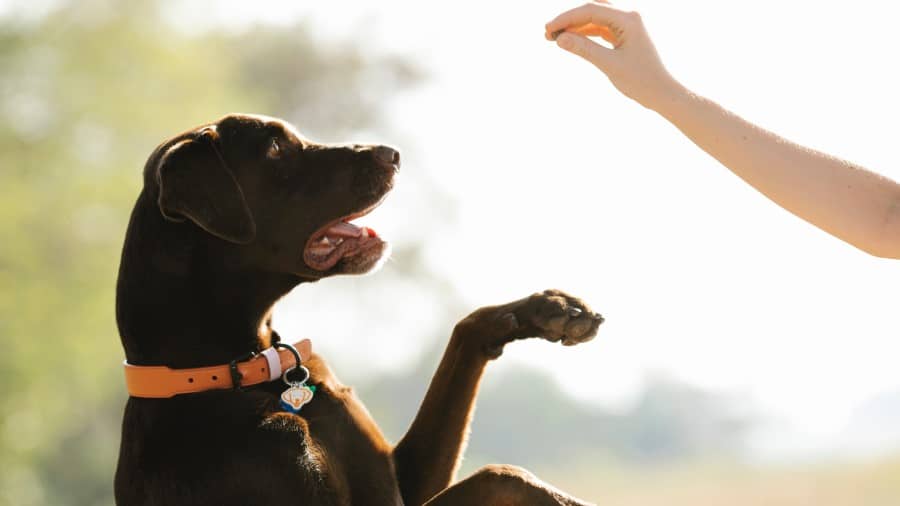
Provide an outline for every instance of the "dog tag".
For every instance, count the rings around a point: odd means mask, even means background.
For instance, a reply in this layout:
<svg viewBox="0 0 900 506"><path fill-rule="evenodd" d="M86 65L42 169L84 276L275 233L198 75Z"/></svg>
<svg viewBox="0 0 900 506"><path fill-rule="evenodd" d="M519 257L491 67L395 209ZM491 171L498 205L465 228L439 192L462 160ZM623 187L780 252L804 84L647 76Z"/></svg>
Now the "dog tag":
<svg viewBox="0 0 900 506"><path fill-rule="evenodd" d="M291 368L282 372L282 379L289 388L281 394L280 404L282 409L288 412L296 414L300 411L303 406L311 401L316 388L315 386L307 386L306 382L310 377L310 373L308 369L301 365L297 369L304 374L302 381L292 381L288 380L288 373L294 370L295 368Z"/></svg>
<svg viewBox="0 0 900 506"><path fill-rule="evenodd" d="M299 413L303 406L312 400L314 390L303 383L292 383L288 389L281 394L281 406L284 410L295 414Z"/></svg>

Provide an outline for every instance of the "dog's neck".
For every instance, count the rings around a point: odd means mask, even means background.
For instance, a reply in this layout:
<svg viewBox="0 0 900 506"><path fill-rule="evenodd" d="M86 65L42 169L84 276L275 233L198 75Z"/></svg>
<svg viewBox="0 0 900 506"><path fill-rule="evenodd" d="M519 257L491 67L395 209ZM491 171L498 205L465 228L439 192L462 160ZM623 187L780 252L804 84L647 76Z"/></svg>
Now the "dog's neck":
<svg viewBox="0 0 900 506"><path fill-rule="evenodd" d="M131 217L123 249L117 286L116 314L120 334L128 362L137 365L166 365L177 368L194 367L226 363L242 355L268 346L271 338L270 313L275 302L303 280L295 276L243 270L243 266L225 265L218 244L190 223L176 224L165 221L154 200L145 192L141 193Z"/></svg>

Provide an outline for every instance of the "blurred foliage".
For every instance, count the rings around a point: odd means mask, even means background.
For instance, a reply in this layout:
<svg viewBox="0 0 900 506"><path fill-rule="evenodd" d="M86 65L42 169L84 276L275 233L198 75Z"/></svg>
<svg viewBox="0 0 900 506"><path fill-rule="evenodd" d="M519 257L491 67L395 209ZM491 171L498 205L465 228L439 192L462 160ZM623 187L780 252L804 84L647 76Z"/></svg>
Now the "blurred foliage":
<svg viewBox="0 0 900 506"><path fill-rule="evenodd" d="M651 379L635 402L622 411L612 411L570 398L552 378L539 371L519 367L488 374L483 390L480 394L464 471L471 471L484 464L508 462L534 470L567 467L575 456L600 462L613 461L629 465L663 466L693 460L715 458L733 461L743 456L743 441L750 422L744 413L735 408L735 400L722 396L715 396L664 377ZM364 386L360 391L385 433L395 439L399 438L414 415L438 360L440 353L432 353L429 360L424 360L418 369L406 375L385 376Z"/></svg>
<svg viewBox="0 0 900 506"><path fill-rule="evenodd" d="M156 144L176 133L233 111L255 112L293 119L302 114L318 134L334 139L351 131L371 126L379 111L380 99L418 80L417 68L395 57L366 54L358 44L329 43L327 50L317 46L314 32L304 25L276 29L255 27L238 34L184 34L163 22L160 3L144 1L114 2L81 1L63 4L38 20L23 20L11 16L0 18L0 159L0 327L4 352L0 356L0 378L4 393L0 405L0 504L106 504L111 502L111 487L124 391L119 365L122 355L114 323L114 289L120 249L130 209L138 193L144 161Z"/></svg>
<svg viewBox="0 0 900 506"><path fill-rule="evenodd" d="M589 463L576 458L568 466L548 469L541 476L578 496L592 499L605 506L807 506L895 506L900 503L900 458L868 462L847 462L824 464L801 463L790 465L757 467L728 461L682 462L677 466L653 469L612 465L594 460Z"/></svg>

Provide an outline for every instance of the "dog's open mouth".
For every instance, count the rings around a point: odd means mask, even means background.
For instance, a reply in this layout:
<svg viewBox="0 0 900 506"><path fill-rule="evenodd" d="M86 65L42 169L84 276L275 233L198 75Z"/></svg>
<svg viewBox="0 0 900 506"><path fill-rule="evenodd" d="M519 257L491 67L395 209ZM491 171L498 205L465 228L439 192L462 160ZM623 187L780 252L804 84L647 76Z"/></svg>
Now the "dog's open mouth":
<svg viewBox="0 0 900 506"><path fill-rule="evenodd" d="M380 238L373 229L351 223L351 221L366 215L373 211L382 202L380 201L363 210L341 218L330 223L313 234L305 246L303 254L304 260L311 268L321 271L332 269L342 259L354 260L361 264L377 263L385 249L386 242Z"/></svg>

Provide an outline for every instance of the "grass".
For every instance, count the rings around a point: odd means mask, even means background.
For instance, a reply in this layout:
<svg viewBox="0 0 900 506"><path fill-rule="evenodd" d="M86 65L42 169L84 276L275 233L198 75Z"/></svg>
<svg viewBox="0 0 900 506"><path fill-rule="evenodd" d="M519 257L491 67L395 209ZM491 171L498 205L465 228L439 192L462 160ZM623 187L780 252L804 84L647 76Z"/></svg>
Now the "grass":
<svg viewBox="0 0 900 506"><path fill-rule="evenodd" d="M624 468L620 466L575 464L571 469L542 470L536 473L543 479L574 495L605 506L650 506L659 505L676 506L685 505L698 506L715 505L742 506L746 505L783 506L811 505L820 506L900 506L900 456L875 462L858 462L800 466L756 467L732 463L715 464L700 463L668 468Z"/></svg>

